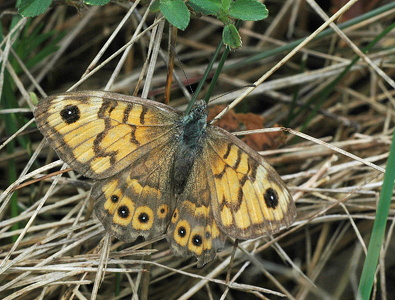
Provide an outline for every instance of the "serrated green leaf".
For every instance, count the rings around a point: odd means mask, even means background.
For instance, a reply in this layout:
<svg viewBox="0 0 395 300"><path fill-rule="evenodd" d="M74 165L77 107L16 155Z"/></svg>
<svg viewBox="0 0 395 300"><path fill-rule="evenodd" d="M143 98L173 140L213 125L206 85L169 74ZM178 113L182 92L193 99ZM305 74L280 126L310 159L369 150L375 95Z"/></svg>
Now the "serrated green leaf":
<svg viewBox="0 0 395 300"><path fill-rule="evenodd" d="M203 13L207 15L209 14L214 15L218 14L218 13L222 7L221 2L221 0L189 0L188 3L190 5L198 12L199 12ZM198 9L195 8L197 7Z"/></svg>
<svg viewBox="0 0 395 300"><path fill-rule="evenodd" d="M232 24L227 24L229 25L225 25L223 31L222 36L224 44L231 48L234 49L241 47L242 43L241 38L236 27Z"/></svg>
<svg viewBox="0 0 395 300"><path fill-rule="evenodd" d="M268 15L268 11L265 5L261 3L256 0L239 0L232 3L229 11L229 15L234 18L239 19L246 21L255 21L265 19Z"/></svg>
<svg viewBox="0 0 395 300"><path fill-rule="evenodd" d="M109 0L84 0L83 2L86 4L96 6L101 6L109 3L111 1Z"/></svg>
<svg viewBox="0 0 395 300"><path fill-rule="evenodd" d="M24 17L34 17L45 12L48 8L50 5L52 1L50 0L21 0L18 6L18 10L20 14Z"/></svg>
<svg viewBox="0 0 395 300"><path fill-rule="evenodd" d="M190 19L190 13L185 3L181 0L161 0L160 3L160 9L162 13L169 22L173 25L182 30L183 30L188 26Z"/></svg>

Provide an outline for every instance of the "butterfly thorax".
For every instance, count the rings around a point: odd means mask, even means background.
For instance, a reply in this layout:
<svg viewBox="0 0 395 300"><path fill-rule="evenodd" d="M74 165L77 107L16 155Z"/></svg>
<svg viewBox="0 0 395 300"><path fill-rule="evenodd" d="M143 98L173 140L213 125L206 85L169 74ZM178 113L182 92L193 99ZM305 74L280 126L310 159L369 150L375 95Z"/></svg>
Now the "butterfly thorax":
<svg viewBox="0 0 395 300"><path fill-rule="evenodd" d="M178 146L176 151L173 169L174 169L173 175L174 189L175 194L178 195L182 193L185 187L185 184L191 172L195 160L202 152L202 141L205 137L206 133L207 119L207 104L203 101L198 101L189 114L186 115L180 119L179 124Z"/></svg>

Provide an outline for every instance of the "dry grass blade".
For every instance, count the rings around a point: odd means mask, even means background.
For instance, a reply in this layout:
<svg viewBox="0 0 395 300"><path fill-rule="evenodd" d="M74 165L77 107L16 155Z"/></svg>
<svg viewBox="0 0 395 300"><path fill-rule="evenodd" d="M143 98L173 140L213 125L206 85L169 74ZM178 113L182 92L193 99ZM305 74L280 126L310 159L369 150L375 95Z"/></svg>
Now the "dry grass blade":
<svg viewBox="0 0 395 300"><path fill-rule="evenodd" d="M164 102L167 76L167 23L161 15L155 15L137 1L76 10L72 7L54 5L47 13L34 19L20 19L7 11L1 14L0 75L0 299L343 299L354 299L371 232L395 123L394 72L394 37L392 29L395 12L395 4L387 1L350 1L341 7L335 6L339 1L287 1L266 1L270 18L257 22L243 22L240 30L244 47L230 53L223 72L218 79L210 109L215 115L224 109L224 105L216 107L213 103L231 104L217 124L225 127L256 148L280 173L292 192L297 204L298 218L290 228L274 236L239 242L231 264L232 248L230 243L211 263L197 269L195 259L174 256L163 236L147 241L140 239L132 243L121 242L109 236L93 213L90 191L92 181L69 169L42 140L30 112L34 105L28 94L33 91L43 96L70 89L109 90L125 94L133 94ZM177 31L174 74L170 105L186 108L189 83L194 91L221 38L222 24L213 18L205 16L192 19L186 31ZM374 298L383 299L395 293L391 271L395 263L392 257L395 207L391 204L388 222L391 226L385 236L374 288ZM209 89L207 81L201 95Z"/></svg>

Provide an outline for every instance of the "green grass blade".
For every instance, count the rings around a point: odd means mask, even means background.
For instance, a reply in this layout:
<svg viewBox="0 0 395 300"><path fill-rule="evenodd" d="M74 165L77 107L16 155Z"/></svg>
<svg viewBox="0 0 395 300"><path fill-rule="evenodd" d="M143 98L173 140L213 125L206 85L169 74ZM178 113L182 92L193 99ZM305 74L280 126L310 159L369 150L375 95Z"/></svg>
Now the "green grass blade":
<svg viewBox="0 0 395 300"><path fill-rule="evenodd" d="M384 240L386 225L393 193L395 176L395 132L394 132L388 160L382 189L377 209L376 215L368 248L367 254L363 268L359 286L357 299L364 300L370 299L370 295L372 290L380 251Z"/></svg>

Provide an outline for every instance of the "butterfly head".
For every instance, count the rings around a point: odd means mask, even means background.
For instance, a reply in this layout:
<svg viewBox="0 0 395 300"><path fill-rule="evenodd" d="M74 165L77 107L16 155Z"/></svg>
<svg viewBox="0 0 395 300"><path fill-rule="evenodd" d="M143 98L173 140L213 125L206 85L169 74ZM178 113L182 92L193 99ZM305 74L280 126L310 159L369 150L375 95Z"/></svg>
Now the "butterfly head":
<svg viewBox="0 0 395 300"><path fill-rule="evenodd" d="M189 113L182 118L182 123L184 130L184 136L188 137L195 140L203 135L206 129L207 122L207 118L208 110L206 102L202 100L198 100L194 105Z"/></svg>
<svg viewBox="0 0 395 300"><path fill-rule="evenodd" d="M205 124L207 120L208 110L208 108L206 102L203 100L198 100L194 105L191 110L191 112L185 117L193 120L195 121L193 122L198 122L203 121Z"/></svg>
<svg viewBox="0 0 395 300"><path fill-rule="evenodd" d="M183 160L189 161L188 164L192 164L195 157L200 151L202 147L202 139L204 139L206 135L207 119L208 110L207 105L203 100L200 100L195 103L190 112L183 117L180 121L179 149L178 150L180 157L183 157ZM187 170L190 166L186 168Z"/></svg>

